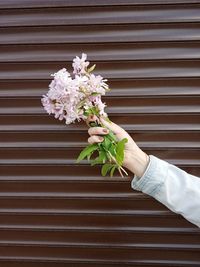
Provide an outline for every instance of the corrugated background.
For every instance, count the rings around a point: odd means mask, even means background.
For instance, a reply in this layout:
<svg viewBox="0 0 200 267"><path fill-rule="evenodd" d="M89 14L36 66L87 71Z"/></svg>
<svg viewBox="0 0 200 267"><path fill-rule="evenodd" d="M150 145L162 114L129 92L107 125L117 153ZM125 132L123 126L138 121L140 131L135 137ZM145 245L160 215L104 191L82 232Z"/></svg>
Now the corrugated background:
<svg viewBox="0 0 200 267"><path fill-rule="evenodd" d="M124 127L147 153L156 155L196 175L200 175L199 149L200 145L200 14L200 1L174 0L144 0L60 1L42 0L38 1L2 0L0 4L0 193L0 266L41 267L92 266L98 267L125 266L180 266L188 267L200 266L200 231L196 227L151 198L131 189L129 179L101 177L99 167L90 167L86 163L76 166L74 162L81 148L85 146L88 137L86 124L79 124L67 126L46 114L42 108L40 101L41 95L47 91L51 73L64 66L68 67L73 57L83 52L88 53L90 62L97 64L96 72L109 79L109 84L112 90L104 99L108 105L108 111L112 120Z"/></svg>

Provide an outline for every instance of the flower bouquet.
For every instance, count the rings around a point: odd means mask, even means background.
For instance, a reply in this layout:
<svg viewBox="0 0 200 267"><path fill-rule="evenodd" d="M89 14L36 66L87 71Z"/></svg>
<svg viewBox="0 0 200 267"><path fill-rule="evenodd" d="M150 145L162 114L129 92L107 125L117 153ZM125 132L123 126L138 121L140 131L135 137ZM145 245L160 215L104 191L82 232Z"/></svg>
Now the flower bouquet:
<svg viewBox="0 0 200 267"><path fill-rule="evenodd" d="M90 122L90 126L93 127L98 126L105 127L99 119L101 116L108 121L110 121L107 114L104 110L106 106L102 101L101 97L110 89L106 81L102 76L93 74L96 65L89 67L89 63L87 60L87 55L83 53L80 59L77 55L73 60L72 66L73 68L73 76L64 68L53 74L50 75L54 77L49 86L49 90L46 95L43 95L42 100L43 105L48 114L54 114L55 118L60 120L64 120L66 124L74 123L77 119L78 122L82 120L86 121L89 116L95 115L98 119L94 122ZM119 141L110 129L108 134L104 136L103 142L95 144L90 144L83 149L77 159L77 163L86 158L90 162L92 166L98 164L102 165L101 173L104 177L109 172L111 177L117 169L123 178L123 173L128 175L122 166L124 158L124 152L125 144L128 140L125 138Z"/></svg>

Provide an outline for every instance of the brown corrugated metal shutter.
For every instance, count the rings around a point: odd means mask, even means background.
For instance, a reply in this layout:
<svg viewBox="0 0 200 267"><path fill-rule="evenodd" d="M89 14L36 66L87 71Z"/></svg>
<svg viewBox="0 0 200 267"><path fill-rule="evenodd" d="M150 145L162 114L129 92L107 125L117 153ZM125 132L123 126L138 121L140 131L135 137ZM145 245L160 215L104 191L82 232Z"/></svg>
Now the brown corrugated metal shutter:
<svg viewBox="0 0 200 267"><path fill-rule="evenodd" d="M46 114L41 106L40 98L47 90L50 79L50 74L65 66L69 66L73 57L84 52L88 53L90 62L97 63L96 71L108 79L112 91L104 98L108 105L110 118L124 127L147 153L155 155L177 165L195 175L200 175L199 147L200 143L200 1L174 0L126 0L78 1L24 0L1 0L0 5L0 71L0 266L39 267L93 266L97 267L127 266L163 266L200 266L200 233L199 229L148 196L132 190L130 186L130 179L100 177L99 167L90 167L86 163L76 166L74 162L81 148L85 146L88 137L86 124L79 124L67 126Z"/></svg>

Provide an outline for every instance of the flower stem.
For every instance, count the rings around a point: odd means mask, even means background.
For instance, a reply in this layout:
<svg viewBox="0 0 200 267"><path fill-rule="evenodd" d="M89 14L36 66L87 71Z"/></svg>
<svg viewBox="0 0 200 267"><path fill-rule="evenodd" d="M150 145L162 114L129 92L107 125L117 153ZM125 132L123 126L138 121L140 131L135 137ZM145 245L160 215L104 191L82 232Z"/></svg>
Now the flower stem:
<svg viewBox="0 0 200 267"><path fill-rule="evenodd" d="M115 158L110 152L111 151L107 151L110 157L118 167L118 169L120 173L121 177L124 177L122 173L122 170L128 177L128 174L124 168L118 164L118 163Z"/></svg>

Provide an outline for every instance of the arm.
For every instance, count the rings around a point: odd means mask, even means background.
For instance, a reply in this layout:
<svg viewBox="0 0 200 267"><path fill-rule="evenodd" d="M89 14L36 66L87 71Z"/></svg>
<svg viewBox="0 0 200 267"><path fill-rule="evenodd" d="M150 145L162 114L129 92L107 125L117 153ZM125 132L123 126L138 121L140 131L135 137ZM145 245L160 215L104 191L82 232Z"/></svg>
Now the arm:
<svg viewBox="0 0 200 267"><path fill-rule="evenodd" d="M150 155L150 161L144 174L140 177L134 175L131 185L134 189L141 191L153 197L166 206L171 210L176 213L180 214L192 223L200 227L200 179L196 177L189 174L175 166L164 161L154 156Z"/></svg>
<svg viewBox="0 0 200 267"><path fill-rule="evenodd" d="M88 140L89 143L102 142L103 138L102 136L108 133L108 129L112 130L116 135L119 140L126 137L128 141L125 148L125 157L123 165L135 175L131 183L132 188L143 192L153 197L173 211L180 214L192 223L200 227L200 179L187 173L186 172L171 164L152 155L149 156L141 150L127 132L115 123L110 123L102 119L100 120L106 128L98 127L91 127L88 132L90 136ZM90 121L97 119L93 117Z"/></svg>

